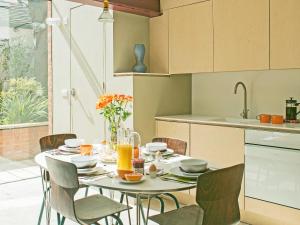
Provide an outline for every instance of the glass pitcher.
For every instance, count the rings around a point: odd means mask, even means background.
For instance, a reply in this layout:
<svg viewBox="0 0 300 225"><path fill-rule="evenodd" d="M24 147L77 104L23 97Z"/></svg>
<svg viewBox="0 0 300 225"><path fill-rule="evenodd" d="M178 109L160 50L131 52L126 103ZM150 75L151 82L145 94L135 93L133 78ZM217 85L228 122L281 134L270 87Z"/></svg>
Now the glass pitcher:
<svg viewBox="0 0 300 225"><path fill-rule="evenodd" d="M133 157L133 142L132 133L129 129L119 128L117 134L117 169L118 175L122 178L124 178L125 174L129 173L133 171L133 167L132 163Z"/></svg>

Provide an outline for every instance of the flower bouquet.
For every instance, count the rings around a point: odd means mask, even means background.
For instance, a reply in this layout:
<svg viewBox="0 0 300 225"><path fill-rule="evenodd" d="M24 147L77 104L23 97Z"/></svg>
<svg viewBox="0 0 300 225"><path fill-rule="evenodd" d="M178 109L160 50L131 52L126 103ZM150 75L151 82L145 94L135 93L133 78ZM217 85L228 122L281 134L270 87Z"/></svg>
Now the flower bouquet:
<svg viewBox="0 0 300 225"><path fill-rule="evenodd" d="M102 114L109 124L110 138L112 148L115 149L115 148L117 141L117 131L119 127L120 129L121 122L123 122L132 114L131 110L132 106L133 97L128 95L118 94L107 94L100 96L100 97L96 105L96 109L100 110L100 114Z"/></svg>

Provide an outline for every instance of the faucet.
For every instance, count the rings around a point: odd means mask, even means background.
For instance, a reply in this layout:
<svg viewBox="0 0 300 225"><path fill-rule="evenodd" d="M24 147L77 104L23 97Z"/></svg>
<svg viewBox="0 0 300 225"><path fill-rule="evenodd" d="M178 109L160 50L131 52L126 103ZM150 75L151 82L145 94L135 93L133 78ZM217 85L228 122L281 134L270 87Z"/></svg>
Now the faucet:
<svg viewBox="0 0 300 225"><path fill-rule="evenodd" d="M240 85L243 87L244 93L244 108L242 113L240 115L244 118L242 119L247 119L248 117L248 112L249 110L247 108L247 90L245 84L243 82L239 81L240 82L237 82L234 88L234 94L237 94L237 90Z"/></svg>

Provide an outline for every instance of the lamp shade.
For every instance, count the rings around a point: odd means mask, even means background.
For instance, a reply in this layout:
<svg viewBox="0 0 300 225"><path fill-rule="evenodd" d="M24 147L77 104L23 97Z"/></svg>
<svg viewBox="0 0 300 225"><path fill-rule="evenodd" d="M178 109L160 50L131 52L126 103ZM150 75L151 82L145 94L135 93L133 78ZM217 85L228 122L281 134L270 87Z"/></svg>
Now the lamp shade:
<svg viewBox="0 0 300 225"><path fill-rule="evenodd" d="M113 16L109 9L109 4L108 0L105 0L104 3L104 7L102 12L99 18L98 19L99 22L103 22L104 24L104 22L108 23L112 23L114 21Z"/></svg>

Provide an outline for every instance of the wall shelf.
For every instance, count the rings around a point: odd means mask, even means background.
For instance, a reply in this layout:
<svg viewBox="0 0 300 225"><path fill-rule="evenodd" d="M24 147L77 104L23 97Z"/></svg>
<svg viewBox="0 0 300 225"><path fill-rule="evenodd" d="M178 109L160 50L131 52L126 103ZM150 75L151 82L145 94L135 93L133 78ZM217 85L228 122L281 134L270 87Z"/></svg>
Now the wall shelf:
<svg viewBox="0 0 300 225"><path fill-rule="evenodd" d="M115 78L116 77L131 76L140 76L155 77L170 77L171 75L172 74L158 73L145 73L129 72L122 72L120 73L114 73Z"/></svg>

